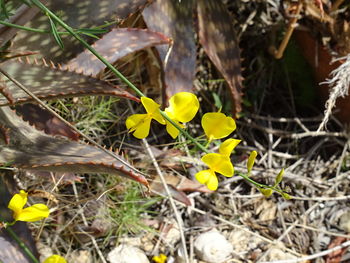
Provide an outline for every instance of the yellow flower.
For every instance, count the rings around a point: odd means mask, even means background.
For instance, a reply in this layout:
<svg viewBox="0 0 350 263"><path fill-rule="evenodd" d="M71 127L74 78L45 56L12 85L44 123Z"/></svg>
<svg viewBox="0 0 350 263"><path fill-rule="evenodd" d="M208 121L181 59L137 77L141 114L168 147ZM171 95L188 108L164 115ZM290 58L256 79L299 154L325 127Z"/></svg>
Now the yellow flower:
<svg viewBox="0 0 350 263"><path fill-rule="evenodd" d="M23 221L32 222L40 220L49 216L49 211L48 207L44 204L36 204L23 209L23 208L27 201L27 195L28 195L24 190L20 190L20 193L13 196L9 203L8 208L13 211L13 217L15 221Z"/></svg>
<svg viewBox="0 0 350 263"><path fill-rule="evenodd" d="M67 263L67 261L62 257L58 255L53 255L45 259L43 263Z"/></svg>
<svg viewBox="0 0 350 263"><path fill-rule="evenodd" d="M197 98L194 94L187 92L179 92L171 97L169 101L169 107L165 108L165 113L178 125L182 128L185 128L180 122L184 123L188 122L192 120L196 114L199 108L199 102ZM166 119L166 130L174 140L179 134L179 130L168 121Z"/></svg>
<svg viewBox="0 0 350 263"><path fill-rule="evenodd" d="M160 123L162 124L166 124L165 121L161 115L159 109L160 105L155 102L151 99L146 97L142 97L141 102L146 110L147 114L134 114L128 117L126 121L126 126L129 131L129 132L133 132L133 134L136 138L141 139L145 138L148 136L150 128L151 120L154 119Z"/></svg>
<svg viewBox="0 0 350 263"><path fill-rule="evenodd" d="M257 154L257 152L256 151L252 151L250 154L249 158L248 159L247 166L248 174L250 173L254 164Z"/></svg>
<svg viewBox="0 0 350 263"><path fill-rule="evenodd" d="M166 263L167 257L166 255L161 253L159 256L155 256L151 259L156 263Z"/></svg>
<svg viewBox="0 0 350 263"><path fill-rule="evenodd" d="M234 173L234 168L232 164L230 159L230 155L234 148L239 144L240 140L232 139L228 139L221 144L219 149L219 153L211 153L204 155L201 159L209 168L208 170L204 170L199 172L195 175L196 179L202 184L205 184L210 190L215 191L218 186L218 180L216 174L216 172L221 174L227 177L232 177Z"/></svg>
<svg viewBox="0 0 350 263"><path fill-rule="evenodd" d="M205 133L208 139L208 141L212 141L214 139L220 139L226 137L236 129L236 125L235 122L232 117L228 117L224 114L219 112L211 112L203 115L201 123Z"/></svg>

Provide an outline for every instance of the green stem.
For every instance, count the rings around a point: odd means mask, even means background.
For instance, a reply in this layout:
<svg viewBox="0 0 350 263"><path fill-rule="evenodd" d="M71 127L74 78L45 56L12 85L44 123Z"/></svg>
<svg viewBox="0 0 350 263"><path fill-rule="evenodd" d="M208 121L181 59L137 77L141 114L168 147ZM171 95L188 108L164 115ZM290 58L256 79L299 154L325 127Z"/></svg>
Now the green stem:
<svg viewBox="0 0 350 263"><path fill-rule="evenodd" d="M256 187L261 188L270 188L272 187L262 184L258 183L252 179L247 176L247 175L242 173L238 173L238 175L245 179L247 181L255 185Z"/></svg>
<svg viewBox="0 0 350 263"><path fill-rule="evenodd" d="M9 234L18 244L32 261L32 262L36 263L40 263L38 259L35 257L27 246L18 236L11 228L12 227L5 227L6 230Z"/></svg>
<svg viewBox="0 0 350 263"><path fill-rule="evenodd" d="M117 76L136 93L139 97L146 96L134 85L121 73L110 63L102 56L92 47L84 40L69 26L53 13L44 5L38 0L32 0L33 4L35 5L40 9L46 14L47 14L61 26L82 44L86 48L93 54L103 63L105 64L108 69L109 69Z"/></svg>
<svg viewBox="0 0 350 263"><path fill-rule="evenodd" d="M105 64L108 69L109 69L134 91L137 95L141 97L146 96L133 84L121 73L110 63L85 41L69 26L53 13L44 5L38 0L32 0L32 3L35 5L54 20L82 44L103 63ZM210 153L206 148L195 139L188 133L180 127L172 120L167 116L165 112L160 111L161 115L168 121L173 125L183 134L197 146L201 150L206 153ZM245 175L241 174L239 175L256 186L262 188L269 188L274 189L273 187L267 186L256 182Z"/></svg>
<svg viewBox="0 0 350 263"><path fill-rule="evenodd" d="M22 30L23 30L39 33L50 33L50 31L46 30L37 29L23 26L15 24L10 23L5 21L0 20L0 24L11 27L16 28ZM69 33L67 32L59 32L62 33Z"/></svg>
<svg viewBox="0 0 350 263"><path fill-rule="evenodd" d="M29 27L23 26L16 24L11 23L1 20L0 19L0 24L10 27L16 28L22 30L38 33L51 33L51 31L49 30L38 29ZM103 29L103 28L108 26L114 23L115 22L111 22L109 23L95 28L89 29L78 29L74 31L78 34L84 34L84 30L85 31L91 30L94 31L94 29L100 29L100 32L96 32L99 33L103 33L108 31ZM58 32L58 34L66 35L71 34L68 32ZM101 31L102 30L104 31Z"/></svg>
<svg viewBox="0 0 350 263"><path fill-rule="evenodd" d="M210 153L207 149L194 138L186 131L183 129L178 125L170 118L169 118L165 112L160 110L161 115L168 121L173 125L183 134L190 140L199 148L204 152L206 153Z"/></svg>

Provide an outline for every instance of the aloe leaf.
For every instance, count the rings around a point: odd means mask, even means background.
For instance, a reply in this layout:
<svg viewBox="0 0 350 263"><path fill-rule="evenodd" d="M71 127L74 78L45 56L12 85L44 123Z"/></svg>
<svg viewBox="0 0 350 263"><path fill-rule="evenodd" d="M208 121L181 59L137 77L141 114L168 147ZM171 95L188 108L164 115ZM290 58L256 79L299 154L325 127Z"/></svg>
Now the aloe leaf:
<svg viewBox="0 0 350 263"><path fill-rule="evenodd" d="M198 0L198 12L199 40L209 58L221 73L227 82L230 88L232 100L234 105L233 110L235 114L239 113L241 111L242 95L242 81L240 61L240 55L238 43L235 32L232 25L232 19L228 11L222 1L212 0Z"/></svg>
<svg viewBox="0 0 350 263"><path fill-rule="evenodd" d="M195 75L195 70L196 48L194 40L194 34L192 14L193 8L193 1L191 0L182 1L174 0L157 0L151 5L144 9L142 14L147 25L151 30L159 32L169 37L173 40L173 46L164 70L165 86L165 95L169 98L174 94L181 91L193 92L193 82ZM167 55L168 47L164 46L156 46L162 62L164 63Z"/></svg>
<svg viewBox="0 0 350 263"><path fill-rule="evenodd" d="M93 46L96 50L99 53L111 63L112 63L125 56L133 52L152 46L166 44L170 44L170 39L159 33L137 28L115 28L101 39L95 42ZM105 68L105 64L98 60L90 51L86 50L81 53L75 58L68 62L63 68L67 68L79 71L86 75L90 75L95 76Z"/></svg>
<svg viewBox="0 0 350 263"><path fill-rule="evenodd" d="M73 1L65 0L50 0L46 6L70 26L75 29L83 28L87 33L86 29L89 28L103 25L107 21L120 21L141 9L148 4L149 0L77 0ZM53 61L56 63L65 63L83 51L83 47L69 35L62 35L61 38L66 49L61 50L54 40L54 38L47 34L36 34L32 32L23 31L19 31L14 40L13 49L23 51L36 51L39 53L37 58L45 58ZM25 25L29 27L45 30L50 30L50 24L47 17L44 14L40 14ZM97 39L85 37L90 43Z"/></svg>
<svg viewBox="0 0 350 263"><path fill-rule="evenodd" d="M115 96L130 99L135 101L139 101L139 99L118 87L105 81L80 74L73 71L63 70L58 67L43 60L42 63L28 61L24 62L20 58L15 60L9 60L0 64L0 67L10 75L26 87L40 99L52 99L66 97L93 95L104 95ZM33 102L34 100L4 76L0 76L0 93L4 94L0 97L0 106L24 103Z"/></svg>
<svg viewBox="0 0 350 263"><path fill-rule="evenodd" d="M54 135L64 136L72 140L77 141L79 140L79 134L51 113L38 105L30 103L25 104L16 106L16 112L20 114L23 120L29 122L29 124L33 126L37 129L43 131L47 134Z"/></svg>
<svg viewBox="0 0 350 263"><path fill-rule="evenodd" d="M60 137L54 137L37 130L24 121L13 111L8 107L0 107L0 122L9 132L9 143L0 143L0 164L31 170L59 172L94 173L103 173L116 174L136 181L148 186L148 183L144 176L138 173L121 157L117 159L111 156L99 148L73 141Z"/></svg>

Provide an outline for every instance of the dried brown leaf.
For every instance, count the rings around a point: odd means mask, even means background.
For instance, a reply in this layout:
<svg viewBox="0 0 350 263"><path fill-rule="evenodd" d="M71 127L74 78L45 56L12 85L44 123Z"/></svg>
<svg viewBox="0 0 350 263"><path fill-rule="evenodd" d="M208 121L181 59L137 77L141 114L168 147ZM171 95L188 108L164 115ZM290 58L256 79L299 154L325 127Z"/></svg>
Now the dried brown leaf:
<svg viewBox="0 0 350 263"><path fill-rule="evenodd" d="M182 1L174 0L158 0L143 10L143 16L148 28L156 32L160 32L173 40L173 44L172 49L166 64L164 65L165 95L168 98L174 94L181 91L193 92L193 82L195 75L196 45L195 47L192 13L193 13L193 1L191 0ZM161 60L164 64L168 50L166 46L156 46L157 49L160 55Z"/></svg>
<svg viewBox="0 0 350 263"><path fill-rule="evenodd" d="M209 58L221 73L227 82L230 88L232 99L234 105L233 110L234 114L241 112L242 94L242 81L240 61L240 55L238 43L235 32L232 25L232 19L224 4L220 1L214 0L198 0L198 10L199 40Z"/></svg>

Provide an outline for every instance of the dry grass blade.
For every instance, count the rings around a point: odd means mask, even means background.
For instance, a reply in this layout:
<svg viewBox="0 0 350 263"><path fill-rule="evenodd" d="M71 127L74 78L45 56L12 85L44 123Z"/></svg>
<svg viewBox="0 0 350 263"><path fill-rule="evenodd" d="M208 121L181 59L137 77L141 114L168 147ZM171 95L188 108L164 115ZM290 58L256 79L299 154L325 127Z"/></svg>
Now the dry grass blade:
<svg viewBox="0 0 350 263"><path fill-rule="evenodd" d="M332 77L321 84L326 84L331 86L332 88L330 92L329 98L325 104L326 108L324 113L324 117L320 125L317 130L318 132L322 131L325 127L328 121L333 108L334 108L337 98L344 97L348 95L349 91L350 79L350 55L348 55L345 62L343 63L331 73ZM343 57L338 60L344 59Z"/></svg>

